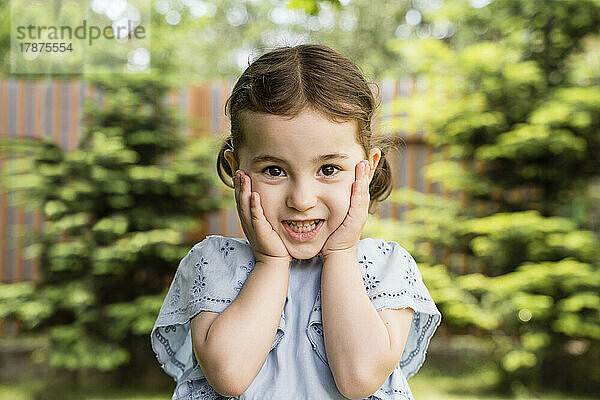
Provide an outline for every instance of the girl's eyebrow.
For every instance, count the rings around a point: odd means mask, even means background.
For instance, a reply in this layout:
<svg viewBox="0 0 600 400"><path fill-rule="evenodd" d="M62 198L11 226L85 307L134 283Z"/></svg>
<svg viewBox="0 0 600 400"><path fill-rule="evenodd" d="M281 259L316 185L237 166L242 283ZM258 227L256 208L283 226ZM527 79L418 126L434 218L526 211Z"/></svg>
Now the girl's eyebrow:
<svg viewBox="0 0 600 400"><path fill-rule="evenodd" d="M339 153L335 152L337 153L332 153L318 156L313 159L313 163L317 163L326 161L335 160L344 160L349 158L349 155L348 155L344 153Z"/></svg>
<svg viewBox="0 0 600 400"><path fill-rule="evenodd" d="M343 153L339 153L334 153L326 154L317 156L312 159L312 163L316 164L321 162L335 160L344 160L349 158L349 155ZM287 164L285 160L279 158L274 156L264 155L260 155L252 158L252 163L271 162L285 164Z"/></svg>

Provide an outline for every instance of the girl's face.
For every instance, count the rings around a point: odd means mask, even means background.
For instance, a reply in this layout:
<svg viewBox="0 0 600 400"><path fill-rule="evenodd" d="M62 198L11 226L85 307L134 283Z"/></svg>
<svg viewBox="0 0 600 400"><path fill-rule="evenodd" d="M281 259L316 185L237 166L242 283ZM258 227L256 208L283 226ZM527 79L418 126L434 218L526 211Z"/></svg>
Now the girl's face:
<svg viewBox="0 0 600 400"><path fill-rule="evenodd" d="M355 165L366 157L362 148L356 141L357 122L333 123L318 112L306 109L293 119L269 114L244 112L241 119L245 145L238 152L239 166L231 156L227 157L233 171L240 169L250 176L253 190L259 193L264 214L274 230L278 233L291 256L297 259L310 259L320 252L327 239L344 221L350 205L351 186L355 179ZM370 181L381 154L379 149L372 149L368 157L371 168L369 177ZM310 225L305 228L298 225Z"/></svg>

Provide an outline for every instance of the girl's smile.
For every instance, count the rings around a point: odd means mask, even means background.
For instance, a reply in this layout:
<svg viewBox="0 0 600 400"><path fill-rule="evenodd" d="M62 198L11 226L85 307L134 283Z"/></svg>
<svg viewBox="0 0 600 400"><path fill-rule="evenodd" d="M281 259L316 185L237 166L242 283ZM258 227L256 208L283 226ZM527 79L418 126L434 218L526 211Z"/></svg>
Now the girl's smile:
<svg viewBox="0 0 600 400"><path fill-rule="evenodd" d="M293 221L284 221L283 224L286 231L289 236L294 240L300 242L308 241L314 238L317 234L319 230L322 226L324 221L322 218L317 220Z"/></svg>
<svg viewBox="0 0 600 400"><path fill-rule="evenodd" d="M365 152L356 139L358 125L356 121L340 123L332 122L323 115L310 109L305 109L294 118L244 111L241 118L244 141L241 149L237 151L238 161L229 156L228 160L233 171L240 169L251 177L251 190L259 193L265 218L281 238L290 255L297 259L311 258L318 254L329 236L342 224L349 210L352 184L355 180L355 165L365 158ZM375 149L368 155L372 166L374 159L378 160L379 149Z"/></svg>

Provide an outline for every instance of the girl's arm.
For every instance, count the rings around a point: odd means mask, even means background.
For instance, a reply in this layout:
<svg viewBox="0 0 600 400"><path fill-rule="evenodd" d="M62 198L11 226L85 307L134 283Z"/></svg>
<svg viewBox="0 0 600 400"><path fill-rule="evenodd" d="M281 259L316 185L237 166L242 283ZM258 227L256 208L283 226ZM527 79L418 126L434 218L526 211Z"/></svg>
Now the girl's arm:
<svg viewBox="0 0 600 400"><path fill-rule="evenodd" d="M202 327L202 320L196 316L191 321L193 348L199 364L211 386L223 396L239 396L248 388L264 364L273 343L286 299L289 280L289 263L285 260L273 260L257 261L235 300L208 326Z"/></svg>
<svg viewBox="0 0 600 400"><path fill-rule="evenodd" d="M356 257L357 244L368 215L369 195L369 183L372 178L378 159L378 149L373 149L370 153L372 164L369 173L369 163L364 159L355 166L355 181L352 185L350 204L346 218L328 239L323 248L324 263L321 278L321 298L323 333L327 356L330 368L339 391L346 397L362 399L371 395L381 386L393 371L400 360L408 335L412 319L412 309L385 310L377 311L368 297Z"/></svg>
<svg viewBox="0 0 600 400"><path fill-rule="evenodd" d="M325 258L321 278L321 298L323 329L327 358L338 389L345 397L362 399L371 395L386 381L399 362L408 336L413 314L413 309L386 310L376 311L366 292L363 279L357 261L355 248L347 252L332 253Z"/></svg>
<svg viewBox="0 0 600 400"><path fill-rule="evenodd" d="M212 387L224 396L237 396L246 391L264 364L273 343L284 306L289 282L289 264L291 257L283 243L264 215L259 194L252 191L252 179L242 171L237 170L234 176L235 197L238 213L242 227L255 256L255 265L237 297L210 325L201 319L195 326L206 329L195 330L192 323L192 335L193 347L200 365ZM238 167L232 163L231 166L234 171Z"/></svg>

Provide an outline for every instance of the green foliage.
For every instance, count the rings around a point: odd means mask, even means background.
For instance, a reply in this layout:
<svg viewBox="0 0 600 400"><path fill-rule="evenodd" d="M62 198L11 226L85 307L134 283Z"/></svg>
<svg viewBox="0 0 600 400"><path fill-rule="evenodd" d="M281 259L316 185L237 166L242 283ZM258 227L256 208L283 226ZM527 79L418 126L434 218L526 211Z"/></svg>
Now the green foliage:
<svg viewBox="0 0 600 400"><path fill-rule="evenodd" d="M482 8L472 8L467 1L446 1L438 11L423 10L423 25L449 21L459 27L453 37L442 40L391 40L390 47L408 62L407 68L417 79L417 97L397 101L387 110L395 116L391 129L423 130L430 145L446 148L450 158L427 166L426 177L451 191L462 191L464 201L456 202L434 194L421 194L408 190L394 191L389 200L410 207L403 222L372 220L367 224L367 233L394 237L413 252L449 330L459 332L467 326L484 330L497 346L493 356L501 376L500 387L537 386L599 393L600 321L600 241L596 224L587 216L596 211L592 195L600 170L600 95L598 89L598 70L593 68L600 38L600 3L592 2L494 1ZM512 195L516 189L528 189L521 197Z"/></svg>
<svg viewBox="0 0 600 400"><path fill-rule="evenodd" d="M0 0L0 49L10 49L10 1L6 0ZM8 71L10 63L10 52L6 51L2 51L0 54L0 77L6 71Z"/></svg>
<svg viewBox="0 0 600 400"><path fill-rule="evenodd" d="M106 307L106 315L110 318L113 328L111 335L118 340L125 336L129 331L139 335L147 334L152 328L156 319L156 315L162 304L164 297L164 293L152 296L140 296L134 302L113 304Z"/></svg>
<svg viewBox="0 0 600 400"><path fill-rule="evenodd" d="M497 346L499 365L509 381L547 375L559 359L574 363L593 363L598 354L594 349L600 338L600 269L598 265L600 244L596 233L579 229L573 221L560 217L544 217L536 210L508 213L498 213L485 217L467 217L455 202L432 194L428 195L406 189L393 192L392 200L415 207L407 213L407 222L371 219L366 226L367 234L392 236L412 251L420 262L419 267L434 299L441 310L449 329L459 332L464 327L475 327L489 331ZM432 248L443 247L450 251L449 266L427 264L437 262ZM482 272L460 275L462 257L452 255L467 254L472 268L479 268Z"/></svg>
<svg viewBox="0 0 600 400"><path fill-rule="evenodd" d="M38 282L21 282L0 285L0 317L22 320L26 328L45 334L49 344L34 354L35 359L53 366L72 370L91 369L106 371L127 365L137 342L146 343L176 264L199 238L186 239L183 233L200 229L200 218L206 213L221 207L222 201L211 192L217 180L213 172L216 143L210 138L187 139L178 134L178 118L164 105L163 98L168 88L158 75L151 74L141 77L112 75L108 78L90 77L91 82L104 94L105 102L85 104L85 125L80 147L70 152L63 151L50 140L6 139L0 145L0 152L10 155L2 181L4 190L23 194L20 200L30 207L41 207L46 221L44 230L33 235L27 249L28 256L40 258L42 279Z"/></svg>
<svg viewBox="0 0 600 400"><path fill-rule="evenodd" d="M94 369L105 371L113 370L129 361L130 355L126 348L116 343L98 339L88 333L83 325L78 323L66 325L58 325L50 327L50 333L51 345L45 352L37 351L34 356L40 361L46 361L50 366L60 367L71 370Z"/></svg>

